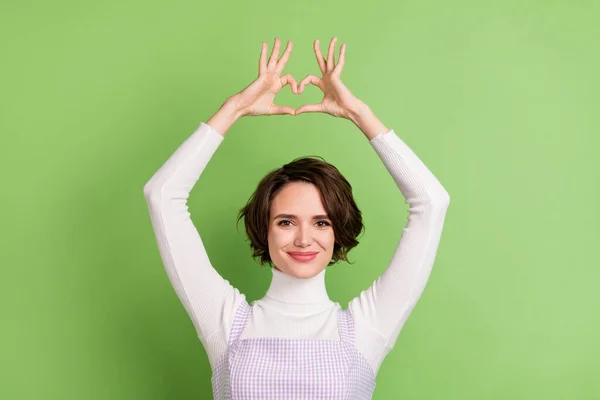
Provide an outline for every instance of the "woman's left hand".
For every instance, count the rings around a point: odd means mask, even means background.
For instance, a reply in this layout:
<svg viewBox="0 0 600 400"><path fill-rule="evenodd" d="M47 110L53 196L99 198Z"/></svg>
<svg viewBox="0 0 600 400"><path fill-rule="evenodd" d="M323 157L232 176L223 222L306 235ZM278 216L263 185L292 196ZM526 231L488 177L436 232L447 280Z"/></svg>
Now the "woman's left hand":
<svg viewBox="0 0 600 400"><path fill-rule="evenodd" d="M345 43L341 47L337 65L335 65L334 58L334 51L337 38L336 36L330 42L327 61L324 60L319 47L319 42L317 39L314 44L314 49L319 66L323 76L320 78L310 74L302 80L298 86L298 94L301 94L307 84L312 84L320 88L324 94L323 100L318 104L305 104L295 110L295 116L305 112L317 112L326 113L334 116L348 119L352 119L355 115L369 107L351 93L341 80L341 73L344 65L345 57Z"/></svg>

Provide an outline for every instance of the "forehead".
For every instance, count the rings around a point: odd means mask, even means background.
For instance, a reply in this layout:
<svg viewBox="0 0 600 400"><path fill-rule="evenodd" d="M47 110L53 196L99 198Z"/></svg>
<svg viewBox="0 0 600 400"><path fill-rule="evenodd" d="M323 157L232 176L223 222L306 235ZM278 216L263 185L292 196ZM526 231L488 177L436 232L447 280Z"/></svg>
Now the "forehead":
<svg viewBox="0 0 600 400"><path fill-rule="evenodd" d="M325 210L321 200L321 196L319 191L314 184L303 182L291 182L281 189L272 202L271 207L271 217L279 213L284 212L301 216L306 215L308 216L319 213L325 214Z"/></svg>

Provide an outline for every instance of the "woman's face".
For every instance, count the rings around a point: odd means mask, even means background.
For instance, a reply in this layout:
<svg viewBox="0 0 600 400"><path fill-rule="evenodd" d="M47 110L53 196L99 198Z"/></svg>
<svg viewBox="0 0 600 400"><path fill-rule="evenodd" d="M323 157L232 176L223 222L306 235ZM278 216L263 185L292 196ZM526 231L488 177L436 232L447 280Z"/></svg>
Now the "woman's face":
<svg viewBox="0 0 600 400"><path fill-rule="evenodd" d="M321 273L331 260L334 246L334 233L331 220L327 217L323 217L326 213L320 198L320 194L315 185L305 182L291 182L282 189L272 201L269 220L268 244L270 257L276 269L298 278L310 278ZM308 261L300 261L293 258L288 252L317 252L316 257Z"/></svg>

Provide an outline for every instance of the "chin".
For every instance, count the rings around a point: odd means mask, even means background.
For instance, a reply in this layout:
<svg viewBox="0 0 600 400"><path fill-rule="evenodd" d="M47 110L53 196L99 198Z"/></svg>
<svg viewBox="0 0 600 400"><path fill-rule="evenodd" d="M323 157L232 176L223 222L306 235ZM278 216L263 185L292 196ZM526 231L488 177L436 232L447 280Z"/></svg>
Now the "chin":
<svg viewBox="0 0 600 400"><path fill-rule="evenodd" d="M312 268L291 268L288 273L289 273L296 277L306 279L311 278L319 274L323 269L323 268L318 267L314 267Z"/></svg>

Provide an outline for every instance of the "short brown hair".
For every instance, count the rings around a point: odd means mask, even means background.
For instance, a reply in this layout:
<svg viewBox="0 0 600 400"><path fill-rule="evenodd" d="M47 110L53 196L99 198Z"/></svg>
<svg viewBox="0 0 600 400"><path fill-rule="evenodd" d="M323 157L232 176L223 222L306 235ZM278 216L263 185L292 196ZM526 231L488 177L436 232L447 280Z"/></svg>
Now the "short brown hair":
<svg viewBox="0 0 600 400"><path fill-rule="evenodd" d="M314 184L321 194L321 201L332 223L335 240L333 254L328 266L335 264L340 260L348 262L347 255L350 250L359 244L358 237L364 230L361 212L357 206L352 195L352 188L350 184L336 167L326 162L321 156L306 156L297 158L277 169L272 170L259 182L255 191L245 205L239 212L237 222L243 218L253 257L258 258L261 265L268 264L272 267L273 263L269 254L268 245L268 234L271 205L272 201L276 196L288 183L300 181Z"/></svg>

